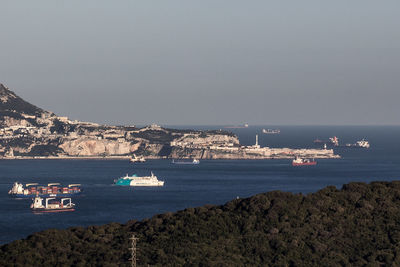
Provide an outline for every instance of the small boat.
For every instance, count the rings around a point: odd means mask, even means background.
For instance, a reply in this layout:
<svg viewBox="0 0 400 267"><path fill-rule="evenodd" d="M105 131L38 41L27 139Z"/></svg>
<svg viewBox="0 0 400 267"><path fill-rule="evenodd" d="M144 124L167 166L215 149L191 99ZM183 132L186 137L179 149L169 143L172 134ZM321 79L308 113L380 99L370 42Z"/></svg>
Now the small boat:
<svg viewBox="0 0 400 267"><path fill-rule="evenodd" d="M48 197L68 197L80 194L82 191L79 184L71 184L67 186L62 186L58 183L50 183L45 186L41 186L36 183L30 183L25 185L25 188L22 183L14 182L13 187L9 190L8 194L13 197L20 198L31 198L35 196Z"/></svg>
<svg viewBox="0 0 400 267"><path fill-rule="evenodd" d="M181 160L175 161L173 158L172 163L172 164L189 165L195 165L200 164L200 161L196 159L194 159L191 161L185 161Z"/></svg>
<svg viewBox="0 0 400 267"><path fill-rule="evenodd" d="M142 163L146 161L146 160L143 156L139 156L139 157L134 154L133 153L133 157L130 158L130 162L134 163L137 162Z"/></svg>
<svg viewBox="0 0 400 267"><path fill-rule="evenodd" d="M75 211L75 204L71 202L71 198L63 198L57 202L56 198L45 198L45 205L43 205L43 201L44 199L38 196L37 196L33 199L33 203L31 205L31 209L33 213L51 213L60 212Z"/></svg>
<svg viewBox="0 0 400 267"><path fill-rule="evenodd" d="M280 132L280 130L278 129L262 129L262 132L265 134L279 134Z"/></svg>
<svg viewBox="0 0 400 267"><path fill-rule="evenodd" d="M115 184L119 186L162 186L164 185L164 181L159 181L155 175L151 171L151 176L145 176L141 177L134 174L131 176L127 175L123 177L119 178L115 180Z"/></svg>
<svg viewBox="0 0 400 267"><path fill-rule="evenodd" d="M316 165L317 163L314 159L312 160L304 158L296 157L292 162L292 166L309 166Z"/></svg>

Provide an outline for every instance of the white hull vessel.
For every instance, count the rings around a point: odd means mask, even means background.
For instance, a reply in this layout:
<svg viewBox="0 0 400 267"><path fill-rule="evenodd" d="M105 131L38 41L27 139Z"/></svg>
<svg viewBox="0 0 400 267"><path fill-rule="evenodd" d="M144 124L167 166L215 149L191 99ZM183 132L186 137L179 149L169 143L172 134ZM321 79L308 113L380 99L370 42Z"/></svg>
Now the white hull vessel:
<svg viewBox="0 0 400 267"><path fill-rule="evenodd" d="M279 134L280 132L280 130L278 129L262 129L262 132L265 134Z"/></svg>
<svg viewBox="0 0 400 267"><path fill-rule="evenodd" d="M156 176L152 173L151 172L151 176L146 176L140 177L135 175L129 176L127 175L118 179L115 183L116 185L125 186L162 186L164 185L164 181L159 181Z"/></svg>

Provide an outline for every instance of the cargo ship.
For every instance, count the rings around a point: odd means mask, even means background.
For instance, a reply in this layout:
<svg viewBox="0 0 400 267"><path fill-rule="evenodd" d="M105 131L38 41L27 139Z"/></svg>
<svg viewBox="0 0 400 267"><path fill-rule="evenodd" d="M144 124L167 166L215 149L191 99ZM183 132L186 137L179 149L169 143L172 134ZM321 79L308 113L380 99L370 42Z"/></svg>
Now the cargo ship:
<svg viewBox="0 0 400 267"><path fill-rule="evenodd" d="M363 139L359 141L358 141L354 144L346 144L347 147L364 148L370 148L370 144L367 140Z"/></svg>
<svg viewBox="0 0 400 267"><path fill-rule="evenodd" d="M126 176L119 178L115 180L115 184L119 186L162 186L164 185L164 181L159 181L155 175L151 171L151 176L145 176L141 177L134 174L132 176L128 176L128 173Z"/></svg>
<svg viewBox="0 0 400 267"><path fill-rule="evenodd" d="M21 183L15 182L12 187L8 194L13 197L20 198L32 198L36 196L45 197L68 197L80 194L82 191L80 184L71 184L67 186L62 186L58 183L51 183L46 186L41 186L36 183L26 184L25 186Z"/></svg>
<svg viewBox="0 0 400 267"><path fill-rule="evenodd" d="M304 158L296 157L292 162L292 166L309 166L316 165L317 163L317 161Z"/></svg>
<svg viewBox="0 0 400 267"><path fill-rule="evenodd" d="M280 132L280 130L278 129L262 129L262 132L265 134L279 134Z"/></svg>
<svg viewBox="0 0 400 267"><path fill-rule="evenodd" d="M71 202L71 198L63 198L58 201L54 198L46 198L45 201L45 205L43 205L43 201L44 199L38 196L37 196L33 199L33 203L31 205L31 209L33 213L49 213L62 212L66 212L75 211L75 204Z"/></svg>

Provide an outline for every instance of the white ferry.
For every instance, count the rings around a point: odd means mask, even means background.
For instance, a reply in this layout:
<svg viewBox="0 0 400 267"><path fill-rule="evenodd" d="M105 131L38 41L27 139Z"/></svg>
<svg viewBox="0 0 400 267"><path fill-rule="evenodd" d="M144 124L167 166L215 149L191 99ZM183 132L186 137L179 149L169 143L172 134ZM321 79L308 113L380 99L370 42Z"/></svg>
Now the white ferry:
<svg viewBox="0 0 400 267"><path fill-rule="evenodd" d="M121 186L162 186L164 185L164 181L159 181L155 175L151 171L151 176L145 176L141 177L134 174L131 176L127 175L116 180L114 184Z"/></svg>

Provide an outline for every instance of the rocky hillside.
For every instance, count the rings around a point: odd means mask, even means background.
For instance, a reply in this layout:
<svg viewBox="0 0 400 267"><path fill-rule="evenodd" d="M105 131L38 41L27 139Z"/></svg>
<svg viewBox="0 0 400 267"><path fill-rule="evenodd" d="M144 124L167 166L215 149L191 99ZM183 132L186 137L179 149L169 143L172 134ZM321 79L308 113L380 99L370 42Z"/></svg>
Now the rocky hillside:
<svg viewBox="0 0 400 267"><path fill-rule="evenodd" d="M5 86L0 83L0 157L8 158L48 156L59 157L96 157L129 156L133 153L153 158L177 156L186 158L197 155L181 147L174 149L172 145L175 139L189 147L196 138L202 145L200 152L213 144L234 146L239 144L238 138L230 133L221 131L200 131L167 129L154 125L142 128L131 126L108 126L87 122L73 121L65 117L60 117L51 112L43 110L25 101Z"/></svg>
<svg viewBox="0 0 400 267"><path fill-rule="evenodd" d="M138 266L340 266L398 266L400 259L400 182L396 182L352 183L345 185L339 190L331 186L309 195L294 194L277 191L261 194L245 199L237 199L220 206L206 206L188 209L174 213L161 214L145 221L130 221L123 225L115 223L85 228L75 227L64 230L49 230L34 234L23 240L16 241L0 247L0 266L130 266L129 239L133 233L138 237Z"/></svg>
<svg viewBox="0 0 400 267"><path fill-rule="evenodd" d="M0 112L12 112L16 114L24 114L29 115L40 116L44 113L48 113L47 112L25 101L14 93L9 88L4 85L0 83L0 101L1 103L0 108Z"/></svg>
<svg viewBox="0 0 400 267"><path fill-rule="evenodd" d="M4 85L0 83L0 126L5 127L13 126L18 125L23 125L27 126L36 125L35 117L50 116L50 113L43 110L25 101L14 93L9 88Z"/></svg>

